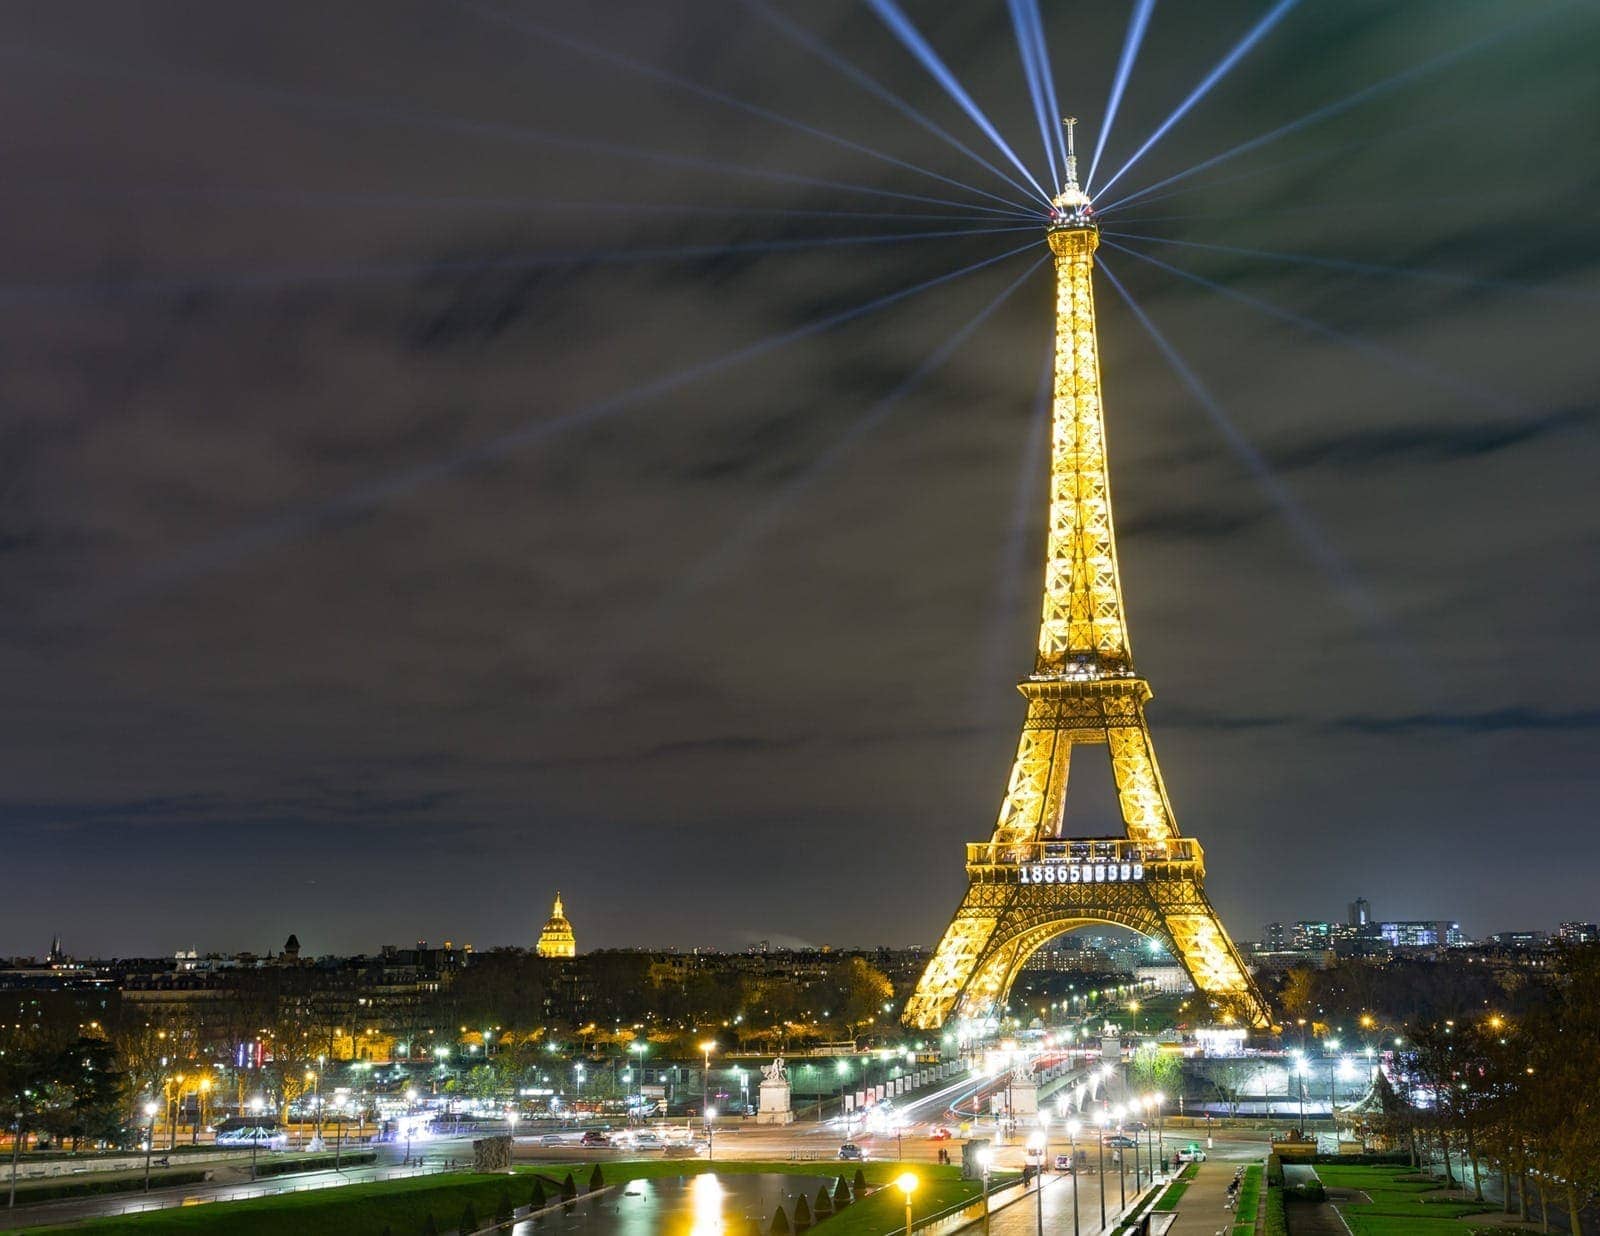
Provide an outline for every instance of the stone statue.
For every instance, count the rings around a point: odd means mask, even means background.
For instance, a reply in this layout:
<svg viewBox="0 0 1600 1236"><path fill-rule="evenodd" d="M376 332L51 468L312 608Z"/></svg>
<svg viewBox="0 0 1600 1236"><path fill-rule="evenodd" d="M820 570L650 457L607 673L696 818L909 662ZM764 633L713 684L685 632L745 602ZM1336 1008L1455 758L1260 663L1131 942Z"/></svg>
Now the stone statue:
<svg viewBox="0 0 1600 1236"><path fill-rule="evenodd" d="M784 1059L780 1054L770 1065L762 1066L762 1079L759 1092L759 1107L756 1118L758 1124L791 1124L795 1120L791 1103L791 1087L786 1075Z"/></svg>

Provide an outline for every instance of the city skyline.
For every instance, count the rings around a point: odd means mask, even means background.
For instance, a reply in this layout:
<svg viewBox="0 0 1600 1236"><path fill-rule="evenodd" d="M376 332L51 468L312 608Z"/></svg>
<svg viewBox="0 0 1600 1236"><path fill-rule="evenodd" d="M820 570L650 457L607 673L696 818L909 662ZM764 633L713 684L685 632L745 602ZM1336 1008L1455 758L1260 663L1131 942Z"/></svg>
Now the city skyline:
<svg viewBox="0 0 1600 1236"><path fill-rule="evenodd" d="M841 76L747 3L565 15L554 32L475 13L371 6L368 19L230 12L20 18L4 213L8 482L0 489L7 788L0 796L0 954L29 955L54 933L83 955L160 956L191 945L237 952L296 933L318 955L426 938L531 948L560 888L582 946L933 945L963 884L958 847L988 834L1023 708L1013 684L1029 670L1045 512L1038 393L1050 330L1050 273L1040 268L915 386L907 380L1046 251L1042 230L1000 233L914 196L984 200L726 102L730 98L1004 195L1006 185ZM1212 901L1235 937L1367 896L1383 918L1458 920L1471 937L1590 920L1596 667L1595 349L1600 253L1581 207L1597 189L1590 12L1506 2L1290 12L1107 196L1137 191L1382 83L1369 97L1107 216L1102 258L1207 391L1197 396L1109 285L1097 282L1102 374L1128 609L1181 829L1205 841ZM1159 12L1110 133L1103 184L1260 15L1246 3ZM1004 14L907 9L1033 167L1045 166ZM1001 160L865 7L825 4L793 19L968 144ZM1045 12L1063 98L1092 149L1124 37L1125 12ZM663 378L1034 241L1033 250L681 385ZM1068 832L1120 832L1109 775L1082 761Z"/></svg>

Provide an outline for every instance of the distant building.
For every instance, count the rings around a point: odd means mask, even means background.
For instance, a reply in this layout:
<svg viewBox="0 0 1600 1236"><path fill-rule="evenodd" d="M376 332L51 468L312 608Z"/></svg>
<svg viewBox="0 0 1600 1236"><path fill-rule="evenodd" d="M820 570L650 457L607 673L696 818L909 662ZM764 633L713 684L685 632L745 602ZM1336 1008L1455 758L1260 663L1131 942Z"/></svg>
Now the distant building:
<svg viewBox="0 0 1600 1236"><path fill-rule="evenodd" d="M552 914L542 927L535 950L540 957L551 958L571 958L576 955L575 938L573 929L564 912L559 890L555 896Z"/></svg>
<svg viewBox="0 0 1600 1236"><path fill-rule="evenodd" d="M1566 921L1560 924L1556 937L1564 944L1585 944L1600 941L1600 926L1591 922Z"/></svg>
<svg viewBox="0 0 1600 1236"><path fill-rule="evenodd" d="M1266 951L1282 951L1290 947L1290 933L1283 922L1272 922L1265 925L1263 937L1263 946Z"/></svg>
<svg viewBox="0 0 1600 1236"><path fill-rule="evenodd" d="M1495 933L1488 938L1490 942L1503 948L1512 949L1541 949L1549 942L1549 934L1543 931L1530 930L1528 931L1508 931Z"/></svg>
<svg viewBox="0 0 1600 1236"><path fill-rule="evenodd" d="M1451 947L1468 943L1457 922L1438 920L1381 922L1378 928L1379 935L1393 947Z"/></svg>
<svg viewBox="0 0 1600 1236"><path fill-rule="evenodd" d="M1298 950L1322 951L1331 948L1333 937L1333 925L1327 922L1315 921L1299 921L1294 926L1291 942L1291 947Z"/></svg>
<svg viewBox="0 0 1600 1236"><path fill-rule="evenodd" d="M1367 927L1371 921L1371 905L1364 897L1358 897L1348 905L1347 926L1358 929Z"/></svg>

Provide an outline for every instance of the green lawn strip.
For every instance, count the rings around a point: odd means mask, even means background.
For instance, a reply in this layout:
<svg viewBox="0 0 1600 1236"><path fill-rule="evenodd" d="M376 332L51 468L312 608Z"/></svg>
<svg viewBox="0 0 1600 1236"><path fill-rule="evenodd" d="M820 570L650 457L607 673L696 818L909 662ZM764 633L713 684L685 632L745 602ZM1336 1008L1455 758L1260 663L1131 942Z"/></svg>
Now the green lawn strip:
<svg viewBox="0 0 1600 1236"><path fill-rule="evenodd" d="M820 1236L883 1236L904 1230L905 1198L901 1190L890 1184L810 1228ZM980 1182L961 1180L959 1167L917 1165L912 1169L919 1177L919 1184L912 1197L913 1216L926 1216L976 1200L982 1195ZM890 1170L880 1180L885 1183L893 1181L904 1169L898 1164L885 1164ZM875 1183L870 1163L866 1172L869 1183ZM991 1185L1003 1183L991 1175Z"/></svg>
<svg viewBox="0 0 1600 1236"><path fill-rule="evenodd" d="M1410 1215L1375 1214L1365 1208L1339 1209L1353 1236L1468 1236L1470 1229L1454 1219L1443 1219Z"/></svg>
<svg viewBox="0 0 1600 1236"><path fill-rule="evenodd" d="M1287 1224L1285 1214L1285 1202L1282 1187L1271 1187L1266 1190L1265 1199L1265 1228L1266 1236L1287 1236ZM1341 1211L1341 1215L1349 1213Z"/></svg>
<svg viewBox="0 0 1600 1236"><path fill-rule="evenodd" d="M1371 1200L1371 1207L1355 1202L1343 1211L1347 1214L1364 1213L1374 1215L1410 1216L1425 1220L1447 1220L1484 1212L1488 1205L1444 1196L1445 1191L1439 1183L1407 1179L1409 1172L1388 1167L1355 1167L1319 1166L1316 1170L1325 1185L1362 1190Z"/></svg>
<svg viewBox="0 0 1600 1236"><path fill-rule="evenodd" d="M1180 1180L1167 1187L1156 1202L1153 1209L1159 1211L1174 1210L1189 1186L1189 1182Z"/></svg>
<svg viewBox="0 0 1600 1236"><path fill-rule="evenodd" d="M538 1177L548 1204L559 1200L559 1183L570 1172L581 1197L587 1190L593 1162L563 1162L520 1167L512 1175L459 1173L356 1184L327 1189L87 1221L71 1229L115 1236L151 1236L155 1233L224 1233L228 1236L277 1236L284 1231L339 1232L343 1236L381 1236L387 1227L397 1236L420 1232L430 1215L441 1232L456 1227L469 1202L478 1218L487 1223L506 1192L513 1206L528 1206ZM712 1171L722 1174L776 1173L852 1179L858 1165L870 1184L887 1184L907 1168L895 1163L761 1162L666 1159L601 1163L605 1184L622 1184L630 1180L690 1176ZM921 1182L913 1201L924 1214L978 1194L978 1184L959 1180L959 1166L918 1165L912 1167ZM903 1199L898 1190L887 1190L860 1205L880 1208L891 1192L884 1214L903 1215ZM831 1236L894 1230L892 1222L878 1228L846 1226L828 1229Z"/></svg>
<svg viewBox="0 0 1600 1236"><path fill-rule="evenodd" d="M1239 1189L1236 1207L1236 1225L1247 1225L1253 1230L1258 1211L1263 1169L1261 1165L1252 1165L1247 1167Z"/></svg>
<svg viewBox="0 0 1600 1236"><path fill-rule="evenodd" d="M100 1173L85 1177L66 1177L35 1181L19 1181L16 1187L17 1204L24 1204L142 1190L144 1183L143 1170L123 1173ZM150 1177L152 1189L203 1183L209 1173L204 1166L188 1168L153 1169Z"/></svg>

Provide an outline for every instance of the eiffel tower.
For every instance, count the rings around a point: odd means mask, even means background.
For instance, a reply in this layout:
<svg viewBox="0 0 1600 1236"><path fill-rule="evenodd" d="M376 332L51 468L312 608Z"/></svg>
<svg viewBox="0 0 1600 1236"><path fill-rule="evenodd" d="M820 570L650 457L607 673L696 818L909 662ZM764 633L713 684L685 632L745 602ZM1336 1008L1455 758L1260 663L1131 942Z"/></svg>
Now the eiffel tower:
<svg viewBox="0 0 1600 1236"><path fill-rule="evenodd" d="M1047 234L1057 274L1050 509L1044 599L1035 670L1018 688L1029 704L1010 780L991 840L966 846L969 888L903 1013L908 1027L933 1030L952 1017L985 1017L1002 1002L1026 960L1049 939L1092 922L1126 927L1163 943L1225 1020L1270 1025L1269 1010L1204 892L1204 858L1197 840L1179 835L1143 710L1152 690L1132 665L1113 528L1091 274L1099 236L1089 198L1077 184L1075 154L1069 153L1066 185L1056 198ZM1116 838L1061 837L1071 749L1079 744L1104 744L1109 752L1125 831ZM1074 121L1067 121L1070 153Z"/></svg>

